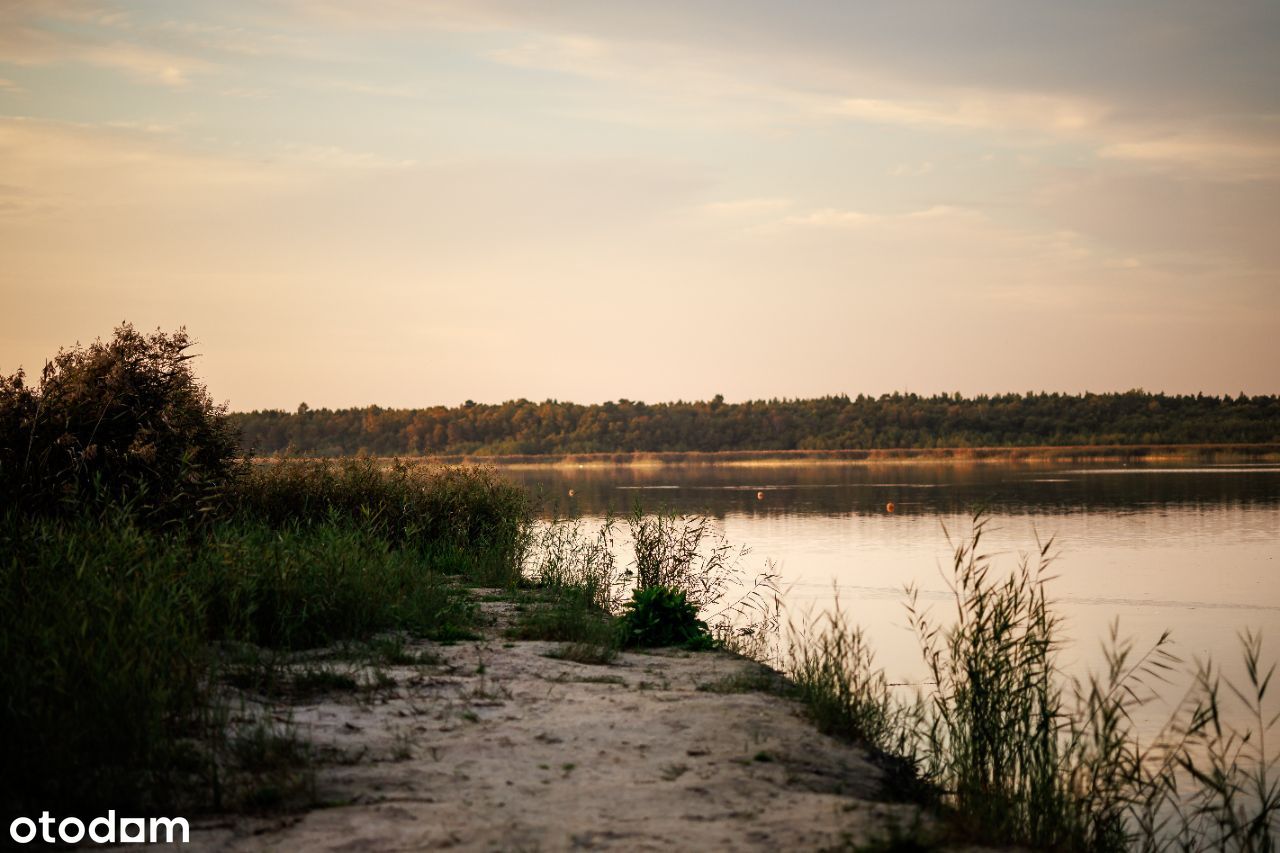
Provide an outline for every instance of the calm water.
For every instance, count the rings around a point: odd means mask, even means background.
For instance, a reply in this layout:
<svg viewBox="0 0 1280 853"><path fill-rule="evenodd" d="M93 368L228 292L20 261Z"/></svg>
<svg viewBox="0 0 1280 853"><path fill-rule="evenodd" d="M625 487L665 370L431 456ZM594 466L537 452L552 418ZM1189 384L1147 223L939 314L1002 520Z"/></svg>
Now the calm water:
<svg viewBox="0 0 1280 853"><path fill-rule="evenodd" d="M837 595L846 612L869 632L880 662L893 679L919 680L923 668L903 610L902 586L913 581L936 608L948 608L944 575L952 554L943 530L964 534L971 510L981 505L992 511L986 549L1012 568L1020 551L1034 550L1036 538L1054 537L1058 553L1051 590L1071 641L1063 662L1077 671L1097 665L1099 642L1117 618L1122 632L1150 644L1168 627L1182 657L1237 658L1237 633L1247 628L1262 629L1271 657L1280 658L1280 465L1180 466L1075 466L1005 463L914 465L804 465L773 467L628 467L507 470L503 474L545 495L548 506L590 517L629 509L634 502L715 517L732 543L750 545L749 569L776 562L791 612L831 608Z"/></svg>

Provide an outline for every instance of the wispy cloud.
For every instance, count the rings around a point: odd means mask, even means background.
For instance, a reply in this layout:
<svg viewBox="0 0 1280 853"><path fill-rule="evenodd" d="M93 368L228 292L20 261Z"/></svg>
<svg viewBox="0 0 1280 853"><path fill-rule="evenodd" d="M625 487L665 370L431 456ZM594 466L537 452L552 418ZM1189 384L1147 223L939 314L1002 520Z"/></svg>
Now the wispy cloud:
<svg viewBox="0 0 1280 853"><path fill-rule="evenodd" d="M1098 149L1099 156L1107 159L1169 165L1233 175L1244 179L1267 178L1280 178L1280 139L1244 139L1227 135L1204 135L1172 133L1168 135L1150 138L1137 138L1105 144Z"/></svg>
<svg viewBox="0 0 1280 853"><path fill-rule="evenodd" d="M418 165L414 159L393 159L369 152L353 151L340 146L288 145L281 149L285 159L297 163L311 164L329 169L348 169L369 170L404 169Z"/></svg>
<svg viewBox="0 0 1280 853"><path fill-rule="evenodd" d="M929 161L917 163L901 163L896 165L890 170L889 174L895 177L922 177L931 173L934 169L934 164Z"/></svg>
<svg viewBox="0 0 1280 853"><path fill-rule="evenodd" d="M860 228L871 225L948 219L952 221L985 222L988 218L978 210L950 205L939 204L902 213L870 213L853 209L823 208L783 218L770 224L770 229L804 228L839 229Z"/></svg>
<svg viewBox="0 0 1280 853"><path fill-rule="evenodd" d="M0 18L0 61L22 66L37 66L80 63L122 71L140 80L175 87L186 85L192 75L212 71L212 63L194 56L178 54L119 39L104 41L40 28L22 23L8 27Z"/></svg>
<svg viewBox="0 0 1280 853"><path fill-rule="evenodd" d="M303 190L329 178L411 168L416 164L334 146L278 145L269 157L246 157L200 151L185 144L179 128L170 125L124 122L85 124L8 118L0 120L0 184L6 188L6 209L11 215L44 216L75 210L176 205L187 210L215 200L243 200L254 195Z"/></svg>
<svg viewBox="0 0 1280 853"><path fill-rule="evenodd" d="M1099 125L1108 113L1110 107L1080 98L1055 97L1031 93L992 92L957 92L944 100L846 98L831 106L831 112L868 122L893 124L1003 130L1031 128L1046 131L1082 131Z"/></svg>
<svg viewBox="0 0 1280 853"><path fill-rule="evenodd" d="M754 216L773 213L790 206L794 203L792 199L773 197L760 197L707 203L701 208L704 212L716 217L732 217Z"/></svg>

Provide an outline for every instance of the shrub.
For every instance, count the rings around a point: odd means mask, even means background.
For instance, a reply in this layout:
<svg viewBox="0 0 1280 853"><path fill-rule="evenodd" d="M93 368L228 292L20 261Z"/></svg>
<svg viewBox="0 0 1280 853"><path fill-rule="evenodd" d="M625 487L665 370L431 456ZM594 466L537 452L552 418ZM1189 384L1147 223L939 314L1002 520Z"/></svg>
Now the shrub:
<svg viewBox="0 0 1280 853"><path fill-rule="evenodd" d="M216 406L191 370L192 342L184 330L146 335L123 323L110 341L61 350L43 369L38 387L27 387L23 371L0 379L0 497L38 512L56 511L90 499L132 502L150 517L183 518L209 506L237 468L237 439L222 406Z"/></svg>
<svg viewBox="0 0 1280 853"><path fill-rule="evenodd" d="M690 648L705 649L713 647L714 643L706 623L699 619L697 607L689 601L684 591L665 586L652 586L634 591L632 599L625 605L621 619L623 645L637 647L684 646Z"/></svg>
<svg viewBox="0 0 1280 853"><path fill-rule="evenodd" d="M774 655L773 644L780 626L781 608L776 584L777 576L771 563L748 584L742 564L750 549L733 547L705 516L681 515L662 511L647 516L638 503L627 519L634 551L634 560L624 577L634 580L634 588L667 587L683 592L691 605L710 625L710 632L720 644L731 650L764 659Z"/></svg>

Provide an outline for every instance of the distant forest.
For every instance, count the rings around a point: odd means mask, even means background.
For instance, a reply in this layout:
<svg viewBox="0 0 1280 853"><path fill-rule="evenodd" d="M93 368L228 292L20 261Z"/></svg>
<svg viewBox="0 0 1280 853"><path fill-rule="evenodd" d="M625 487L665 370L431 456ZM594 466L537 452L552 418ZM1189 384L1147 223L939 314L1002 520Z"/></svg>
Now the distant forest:
<svg viewBox="0 0 1280 853"><path fill-rule="evenodd" d="M304 403L294 412L271 410L232 414L246 448L260 455L282 452L326 456L363 453L383 456L555 454L701 451L836 450L1066 445L1243 443L1280 442L1280 396L1171 396L1134 391L1122 393L1072 395L1041 393L980 396L901 394L727 403L718 395L710 401L648 404L626 400L595 405L519 400L493 405L468 402L460 407L311 409Z"/></svg>

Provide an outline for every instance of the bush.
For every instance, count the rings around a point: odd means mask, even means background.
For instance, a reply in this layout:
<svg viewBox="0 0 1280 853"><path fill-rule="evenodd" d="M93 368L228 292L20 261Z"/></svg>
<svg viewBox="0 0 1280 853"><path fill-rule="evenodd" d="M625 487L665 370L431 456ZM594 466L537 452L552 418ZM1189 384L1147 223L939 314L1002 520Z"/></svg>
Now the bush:
<svg viewBox="0 0 1280 853"><path fill-rule="evenodd" d="M237 468L237 440L223 407L215 405L190 368L192 342L184 330L146 335L123 323L110 341L62 350L43 369L38 388L27 387L23 371L0 379L0 498L40 513L69 508L90 499L133 503L148 516L174 520L208 508Z"/></svg>
<svg viewBox="0 0 1280 853"><path fill-rule="evenodd" d="M706 623L699 619L697 607L689 601L684 591L664 586L654 586L634 591L632 599L625 605L621 619L623 645L637 647L684 646L688 648L705 649L713 647L714 643Z"/></svg>

